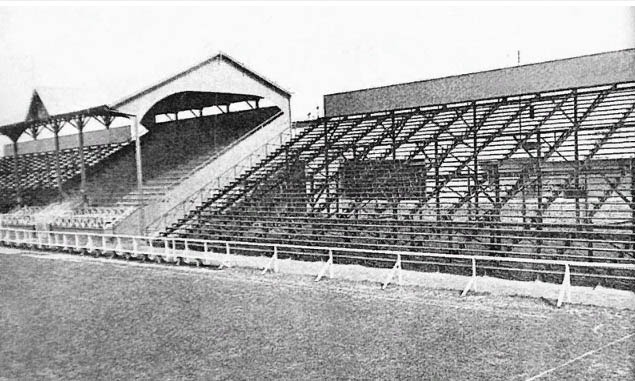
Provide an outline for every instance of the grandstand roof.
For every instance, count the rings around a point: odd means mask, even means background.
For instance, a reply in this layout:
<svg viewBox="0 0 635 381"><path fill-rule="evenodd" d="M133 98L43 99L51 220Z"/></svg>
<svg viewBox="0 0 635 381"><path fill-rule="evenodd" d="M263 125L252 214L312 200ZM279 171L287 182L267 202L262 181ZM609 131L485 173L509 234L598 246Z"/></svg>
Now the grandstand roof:
<svg viewBox="0 0 635 381"><path fill-rule="evenodd" d="M200 109L212 106L221 105L227 105L233 103L244 101L257 101L264 97L252 95L213 92L188 91L174 94L165 98L153 106L152 110L154 114L160 114L171 113L189 109Z"/></svg>
<svg viewBox="0 0 635 381"><path fill-rule="evenodd" d="M123 116L125 115L109 107L100 96L99 91L90 91L77 89L63 88L44 88L35 89L32 94L30 103L25 116L23 120L5 124L0 127L0 133L15 139L24 131L32 126L45 124L53 120L69 120L78 116Z"/></svg>
<svg viewBox="0 0 635 381"><path fill-rule="evenodd" d="M283 94L288 97L292 94L291 93L270 80L250 69L240 62L223 52L220 52L185 70L156 83L144 89L117 101L112 104L113 107L118 108L123 106L130 102L131 102L142 96L170 83L199 69L215 61L223 61L233 66L244 74L272 89Z"/></svg>
<svg viewBox="0 0 635 381"><path fill-rule="evenodd" d="M628 49L531 64L433 79L324 95L325 116L331 116L353 114L404 108L445 104L516 95L616 83L635 81L635 49Z"/></svg>
<svg viewBox="0 0 635 381"><path fill-rule="evenodd" d="M0 124L0 133L15 139L31 126L45 124L55 119L60 120L67 120L80 115L90 115L101 116L105 115L122 116L127 115L118 110L132 102L197 70L215 61L228 63L242 74L260 83L288 99L291 93L224 53L219 52L200 63L119 100L113 102L102 89L37 88L33 92L29 106L23 117L13 118ZM190 91L185 91L166 98L153 106L153 112L158 113L176 112L185 109L193 109L244 101L255 101L263 98L254 95Z"/></svg>

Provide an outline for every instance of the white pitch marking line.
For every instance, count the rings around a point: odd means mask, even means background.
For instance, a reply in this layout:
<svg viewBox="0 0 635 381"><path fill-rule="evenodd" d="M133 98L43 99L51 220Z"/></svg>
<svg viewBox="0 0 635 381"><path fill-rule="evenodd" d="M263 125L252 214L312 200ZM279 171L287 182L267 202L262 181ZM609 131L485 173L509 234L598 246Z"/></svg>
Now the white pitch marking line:
<svg viewBox="0 0 635 381"><path fill-rule="evenodd" d="M583 358L603 350L608 347L630 338L631 337L635 336L635 333L632 333L606 344L600 347L582 354L560 365L547 370L540 373L525 380L530 381L535 380L543 376L568 365Z"/></svg>

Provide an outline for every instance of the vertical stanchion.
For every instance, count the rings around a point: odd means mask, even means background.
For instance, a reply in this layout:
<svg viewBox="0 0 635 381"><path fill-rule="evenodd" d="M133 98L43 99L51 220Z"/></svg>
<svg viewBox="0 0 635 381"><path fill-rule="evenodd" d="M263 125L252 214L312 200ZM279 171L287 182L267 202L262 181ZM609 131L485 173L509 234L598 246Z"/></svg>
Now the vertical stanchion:
<svg viewBox="0 0 635 381"><path fill-rule="evenodd" d="M274 252L267 266L263 269L262 274L264 275L266 272L271 270L272 272L277 273L279 270L277 261L278 259L278 249L277 245L275 246L274 247Z"/></svg>
<svg viewBox="0 0 635 381"><path fill-rule="evenodd" d="M225 268L229 268L231 267L230 262L230 257L231 253L230 246L229 242L226 242L225 245L225 258L219 266L219 269Z"/></svg>
<svg viewBox="0 0 635 381"><path fill-rule="evenodd" d="M571 303L571 293L570 286L571 288L570 277L570 269L569 264L565 264L565 269L564 278L560 290L557 302L557 307L562 307L563 302L566 295L567 302Z"/></svg>
<svg viewBox="0 0 635 381"><path fill-rule="evenodd" d="M382 290L385 290L390 282L391 282L394 276L397 275L398 279L398 285L402 286L402 275L401 271L402 267L401 260L401 254L397 254L397 260L394 266L387 277L382 286Z"/></svg>
<svg viewBox="0 0 635 381"><path fill-rule="evenodd" d="M95 251L95 246L93 240L93 236L89 234L87 237L87 246L86 244L87 252L90 253L94 253Z"/></svg>
<svg viewBox="0 0 635 381"><path fill-rule="evenodd" d="M320 281L323 276L325 275L327 270L328 270L329 275L329 279L333 279L333 251L329 249L329 258L320 271L315 280L315 282L316 282Z"/></svg>
<svg viewBox="0 0 635 381"><path fill-rule="evenodd" d="M121 237L116 237L116 245L115 250L116 254L123 255L123 247Z"/></svg>
<svg viewBox="0 0 635 381"><path fill-rule="evenodd" d="M471 259L472 273L471 279L468 282L461 294L461 296L466 296L470 289L472 289L476 292L476 278L477 274L476 269L476 260L473 256Z"/></svg>

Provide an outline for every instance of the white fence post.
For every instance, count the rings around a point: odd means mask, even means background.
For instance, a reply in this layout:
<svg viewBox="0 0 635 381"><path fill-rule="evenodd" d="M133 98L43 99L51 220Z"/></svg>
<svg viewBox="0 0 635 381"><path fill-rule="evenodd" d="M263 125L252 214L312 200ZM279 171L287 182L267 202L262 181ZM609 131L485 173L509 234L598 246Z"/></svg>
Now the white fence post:
<svg viewBox="0 0 635 381"><path fill-rule="evenodd" d="M123 255L123 247L121 237L117 236L119 237L116 237L116 242L115 252L120 255Z"/></svg>
<svg viewBox="0 0 635 381"><path fill-rule="evenodd" d="M329 279L333 279L333 254L332 250L329 250L329 258L320 271L315 280L315 282L317 282L321 280L321 278L325 275L327 270L328 270L329 274Z"/></svg>
<svg viewBox="0 0 635 381"><path fill-rule="evenodd" d="M228 268L230 268L231 267L230 262L230 254L231 256L230 246L229 242L226 242L225 245L225 258L219 266L219 269Z"/></svg>
<svg viewBox="0 0 635 381"><path fill-rule="evenodd" d="M397 275L398 279L398 285L402 286L402 275L401 271L402 269L401 258L401 254L397 254L397 260L394 266L385 281L382 286L382 290L385 290L388 285L392 280L395 274Z"/></svg>
<svg viewBox="0 0 635 381"><path fill-rule="evenodd" d="M275 273L279 272L278 263L278 247L274 245L274 253L270 260L268 265L266 266L262 272L263 275L268 271L270 270Z"/></svg>
<svg viewBox="0 0 635 381"><path fill-rule="evenodd" d="M94 253L95 251L95 246L93 241L93 237L92 235L88 235L87 238L87 249L88 253Z"/></svg>
<svg viewBox="0 0 635 381"><path fill-rule="evenodd" d="M62 232L63 249L67 250L69 248L68 246L68 242L67 235L63 233Z"/></svg>
<svg viewBox="0 0 635 381"><path fill-rule="evenodd" d="M470 280L469 281L461 294L461 296L466 296L470 289L474 289L475 292L476 290L476 260L473 256L471 259L472 265L472 275Z"/></svg>
<svg viewBox="0 0 635 381"><path fill-rule="evenodd" d="M568 263L565 265L565 269L564 278L560 290L557 302L557 307L561 307L565 297L566 296L568 304L571 303L571 294L570 271L570 267Z"/></svg>

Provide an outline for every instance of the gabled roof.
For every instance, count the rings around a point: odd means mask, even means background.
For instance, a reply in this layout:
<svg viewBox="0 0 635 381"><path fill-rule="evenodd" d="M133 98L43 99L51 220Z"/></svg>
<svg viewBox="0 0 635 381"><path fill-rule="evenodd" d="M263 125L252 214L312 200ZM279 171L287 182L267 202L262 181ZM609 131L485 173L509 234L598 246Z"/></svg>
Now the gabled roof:
<svg viewBox="0 0 635 381"><path fill-rule="evenodd" d="M137 92L112 103L110 107L118 108L143 96L178 79L183 77L215 61L223 61L233 66L240 71L250 77L275 91L282 93L287 97L291 97L291 93L278 85L274 82L266 78L260 74L248 68L243 64L225 53L220 52L183 71L171 76Z"/></svg>
<svg viewBox="0 0 635 381"><path fill-rule="evenodd" d="M55 87L39 87L34 90L34 97L38 95L46 108L48 114L52 116L100 106L104 106L109 104L111 100L103 90L98 88L77 88Z"/></svg>
<svg viewBox="0 0 635 381"><path fill-rule="evenodd" d="M95 91L65 88L36 88L32 93L30 102L25 116L19 118L15 118L0 126L0 133L8 136L15 141L25 130L31 127L45 124L52 120L71 120L78 116L86 116L90 115L99 116L122 116L124 115L110 108L104 100L100 91Z"/></svg>
<svg viewBox="0 0 635 381"><path fill-rule="evenodd" d="M240 62L224 53L219 52L200 63L126 97L114 102L103 89L81 89L46 87L38 87L33 93L26 114L6 120L0 125L0 134L7 134L15 137L25 129L37 123L43 123L49 119L65 119L80 115L94 114L99 115L124 115L116 111L118 108L178 79L183 77L215 61L221 61L229 64L244 74L286 97L290 97L291 93L270 80L250 69ZM257 99L261 97L234 94L227 97L246 99Z"/></svg>
<svg viewBox="0 0 635 381"><path fill-rule="evenodd" d="M32 121L44 119L49 117L49 114L41 98L37 92L37 90L34 90L31 99L27 114L25 120L28 121Z"/></svg>

